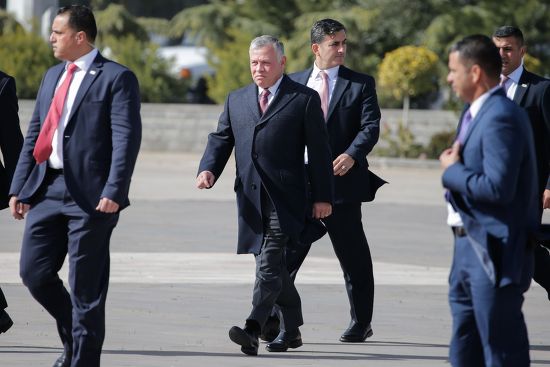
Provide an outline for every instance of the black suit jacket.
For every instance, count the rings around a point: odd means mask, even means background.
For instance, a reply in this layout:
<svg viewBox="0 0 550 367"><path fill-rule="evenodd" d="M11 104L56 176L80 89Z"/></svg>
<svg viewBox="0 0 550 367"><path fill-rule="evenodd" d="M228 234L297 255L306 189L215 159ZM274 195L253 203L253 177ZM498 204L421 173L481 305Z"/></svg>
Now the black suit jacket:
<svg viewBox="0 0 550 367"><path fill-rule="evenodd" d="M235 190L237 198L238 214L238 253L260 253L263 236L260 189L263 186L273 203L277 212L282 231L293 239L298 237L303 228L307 207L307 184L305 166L303 162L304 149L307 145L310 159L308 174L310 181L313 202L333 202L333 186L331 157L327 134L320 105L320 98L316 92L293 81L285 75L274 98L263 116L260 116L257 85L253 84L230 93L226 100L223 112L219 119L217 130L209 135L206 149L200 163L198 172L211 171L217 179L221 174L234 147L235 151L236 169Z"/></svg>
<svg viewBox="0 0 550 367"><path fill-rule="evenodd" d="M540 195L545 189L550 189L550 181L549 177L550 169L550 80L544 78L528 71L524 70L522 74L513 99L518 105L525 109L529 117L534 136L536 158L537 160L537 170L539 178L539 186Z"/></svg>
<svg viewBox="0 0 550 367"><path fill-rule="evenodd" d="M379 128L381 115L377 100L374 77L357 72L340 65L336 83L329 106L326 122L333 159L343 153L349 154L355 161L355 165L343 176L335 176L335 203L357 202L373 201L377 189L386 182L371 172L368 168L367 156L379 139ZM291 78L306 86L313 68L289 75Z"/></svg>
<svg viewBox="0 0 550 367"><path fill-rule="evenodd" d="M0 112L1 116L0 123L0 148L2 152L3 160L3 165L0 161L0 209L7 208L9 199L8 192L10 183L12 178L23 142L23 137L20 129L18 113L18 102L16 92L15 80L10 76L0 71Z"/></svg>

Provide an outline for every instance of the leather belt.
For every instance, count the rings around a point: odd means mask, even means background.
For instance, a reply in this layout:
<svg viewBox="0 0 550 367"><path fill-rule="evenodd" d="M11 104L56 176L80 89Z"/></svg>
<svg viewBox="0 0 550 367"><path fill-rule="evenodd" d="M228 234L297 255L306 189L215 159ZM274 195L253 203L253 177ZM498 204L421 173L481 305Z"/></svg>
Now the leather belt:
<svg viewBox="0 0 550 367"><path fill-rule="evenodd" d="M453 232L456 237L464 237L468 234L463 226L453 226L452 229Z"/></svg>
<svg viewBox="0 0 550 367"><path fill-rule="evenodd" d="M63 175L63 169L58 169L52 168L48 166L47 169L47 173L50 175Z"/></svg>

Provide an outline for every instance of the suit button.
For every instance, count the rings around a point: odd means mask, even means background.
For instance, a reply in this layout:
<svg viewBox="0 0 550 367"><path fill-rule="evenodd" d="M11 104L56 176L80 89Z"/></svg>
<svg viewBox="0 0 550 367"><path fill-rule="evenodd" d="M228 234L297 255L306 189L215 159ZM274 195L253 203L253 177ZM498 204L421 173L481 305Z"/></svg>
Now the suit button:
<svg viewBox="0 0 550 367"><path fill-rule="evenodd" d="M255 183L252 183L251 186L252 189L255 190L257 189L257 187Z"/></svg>
<svg viewBox="0 0 550 367"><path fill-rule="evenodd" d="M253 153L252 156L253 159L257 159L258 158L258 154L257 153Z"/></svg>

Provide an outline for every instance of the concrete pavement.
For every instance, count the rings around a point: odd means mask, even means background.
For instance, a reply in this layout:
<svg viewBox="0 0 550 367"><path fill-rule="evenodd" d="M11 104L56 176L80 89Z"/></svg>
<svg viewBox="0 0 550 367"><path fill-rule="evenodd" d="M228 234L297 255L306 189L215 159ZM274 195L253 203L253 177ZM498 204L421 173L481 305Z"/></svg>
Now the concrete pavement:
<svg viewBox="0 0 550 367"><path fill-rule="evenodd" d="M447 301L446 279L452 253L452 240L444 222L444 210L439 168L379 166L372 169L391 183L380 190L376 201L363 207L364 221L374 261L376 286L374 336L362 344L343 344L337 340L349 321L347 298L341 274L328 239L324 238L315 244L297 280L303 303L305 325L301 328L305 346L286 353L268 353L261 344L258 358L244 356L228 338L227 331L233 325L241 325L249 312L254 268L252 256L235 255L236 213L233 190L234 166L230 162L220 180L213 189L199 191L193 187L199 156L186 154L141 153L134 177L131 196L132 204L123 214L112 238L112 275L107 307L107 334L101 366L163 367L172 366L374 366L424 367L446 366L451 323ZM16 323L7 333L0 336L0 367L50 366L61 351L53 320L31 297L18 278L18 254L24 222L15 222L4 210L0 215L0 281L9 303L8 311ZM550 305L543 290L535 284L526 295L525 311L530 337L533 366L550 365L550 334L548 324Z"/></svg>

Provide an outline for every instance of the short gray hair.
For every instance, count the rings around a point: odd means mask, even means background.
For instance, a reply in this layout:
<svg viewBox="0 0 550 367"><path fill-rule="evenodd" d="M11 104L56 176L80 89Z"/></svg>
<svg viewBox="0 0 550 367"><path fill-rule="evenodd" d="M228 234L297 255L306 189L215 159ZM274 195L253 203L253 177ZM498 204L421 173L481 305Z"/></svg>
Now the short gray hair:
<svg viewBox="0 0 550 367"><path fill-rule="evenodd" d="M252 40L250 46L249 51L260 49L267 46L271 45L276 52L278 61L281 61L284 55L284 47L283 43L279 41L276 37L269 35L262 35Z"/></svg>

